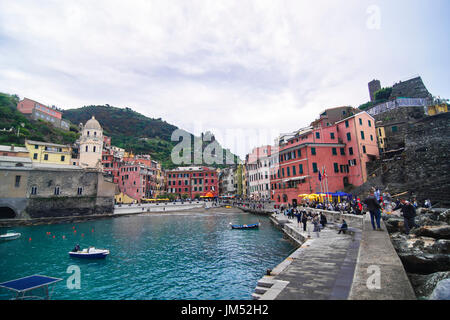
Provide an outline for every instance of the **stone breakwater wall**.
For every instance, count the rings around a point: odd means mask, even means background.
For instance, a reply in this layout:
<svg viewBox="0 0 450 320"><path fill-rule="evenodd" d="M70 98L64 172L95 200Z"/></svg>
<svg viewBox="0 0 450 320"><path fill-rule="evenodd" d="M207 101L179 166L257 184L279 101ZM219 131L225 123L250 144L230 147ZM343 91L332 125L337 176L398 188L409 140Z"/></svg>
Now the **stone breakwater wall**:
<svg viewBox="0 0 450 320"><path fill-rule="evenodd" d="M0 227L26 226L43 225L67 223L73 223L89 221L108 218L113 218L128 215L130 214L118 214L108 213L106 214L100 214L86 215L74 216L52 217L45 217L28 219L6 219L0 220Z"/></svg>
<svg viewBox="0 0 450 320"><path fill-rule="evenodd" d="M355 229L363 230L364 226L364 215L358 215L344 214L340 212L311 208L306 208L306 212L316 213L316 214L320 213L325 215L328 223L334 227L338 229L343 219L347 222L348 226ZM270 219L274 225L283 231L287 237L294 241L298 245L302 245L307 239L304 234L290 224L282 222L272 216ZM292 220L296 223L296 219ZM282 213L278 214L282 216Z"/></svg>
<svg viewBox="0 0 450 320"><path fill-rule="evenodd" d="M102 197L88 196L86 197L60 197L38 198L32 198L28 199L28 205L26 211L30 218L59 217L94 215L112 213L114 208L113 199L109 197Z"/></svg>
<svg viewBox="0 0 450 320"><path fill-rule="evenodd" d="M195 203L178 203L158 204L136 205L115 206L113 205L107 209L98 211L89 210L89 204L86 204L87 208L85 211L77 210L72 210L62 209L61 213L57 209L53 215L49 215L47 210L42 212L46 213L42 216L37 216L30 218L0 219L0 227L25 226L48 224L71 223L79 222L124 216L149 213L174 213L192 210L207 210L217 208L213 206L208 206L204 203L200 201ZM40 209L34 209L38 211ZM91 199L90 201L95 201ZM45 205L44 207L48 209Z"/></svg>
<svg viewBox="0 0 450 320"><path fill-rule="evenodd" d="M243 201L245 202L240 202L230 203L233 207L238 208L246 212L247 212L260 215L268 215L272 214L275 210L274 209L274 203L270 201L257 202L247 201Z"/></svg>
<svg viewBox="0 0 450 320"><path fill-rule="evenodd" d="M308 209L305 210L310 211L317 213L321 213L325 215L327 219L328 223L332 223L338 225L342 223L342 220L345 220L350 228L356 228L362 230L364 226L364 217L363 215L359 215L345 214L341 212L336 211L332 211L312 208L312 209L306 208Z"/></svg>
<svg viewBox="0 0 450 320"><path fill-rule="evenodd" d="M307 239L307 238L294 228L293 228L287 223L285 223L276 218L277 217L269 217L269 218L272 224L279 229L282 230L287 239L291 241L293 245L298 247L302 245Z"/></svg>
<svg viewBox="0 0 450 320"><path fill-rule="evenodd" d="M189 210L199 208L210 208L211 206L204 202L200 201L194 201L190 202L176 202L170 203L148 204L144 204L122 205L114 205L114 214L131 214L153 212L165 212L185 210Z"/></svg>

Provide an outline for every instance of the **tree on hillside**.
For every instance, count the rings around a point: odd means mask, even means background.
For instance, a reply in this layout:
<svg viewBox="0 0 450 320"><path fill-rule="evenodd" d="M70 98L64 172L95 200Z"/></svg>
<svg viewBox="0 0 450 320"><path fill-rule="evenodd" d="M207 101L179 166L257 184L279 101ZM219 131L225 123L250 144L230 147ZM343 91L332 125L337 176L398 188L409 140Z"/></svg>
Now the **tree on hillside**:
<svg viewBox="0 0 450 320"><path fill-rule="evenodd" d="M386 87L388 88L383 88L375 92L374 97L377 103L378 102L387 101L389 98L392 92L392 87Z"/></svg>

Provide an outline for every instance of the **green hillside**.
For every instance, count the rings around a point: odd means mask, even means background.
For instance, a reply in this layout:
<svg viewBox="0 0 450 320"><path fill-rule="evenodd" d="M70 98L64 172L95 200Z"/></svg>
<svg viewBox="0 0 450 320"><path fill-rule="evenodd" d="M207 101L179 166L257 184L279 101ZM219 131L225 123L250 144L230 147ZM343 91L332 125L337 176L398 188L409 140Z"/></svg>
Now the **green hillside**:
<svg viewBox="0 0 450 320"><path fill-rule="evenodd" d="M111 137L113 145L131 151L136 154L151 154L154 159L161 162L164 168L173 168L177 166L171 162L171 155L172 149L178 142L171 141L172 132L179 128L161 119L155 119L147 117L129 108L120 108L107 105L103 106L86 106L81 108L65 110L62 117L68 120L75 124L84 123L93 116L97 119L103 128L104 134ZM222 165L213 165L210 166L221 167L225 167ZM203 144L202 149L207 145Z"/></svg>
<svg viewBox="0 0 450 320"><path fill-rule="evenodd" d="M23 114L18 111L16 107L19 100L19 96L0 93L0 144L5 145L9 145L13 144L17 146L24 146L25 139L57 143L62 144L71 144L75 142L79 136L77 128L72 125L70 131L61 130L42 120L35 121L27 119Z"/></svg>
<svg viewBox="0 0 450 320"><path fill-rule="evenodd" d="M64 144L73 144L80 136L78 124L87 122L93 115L99 121L103 128L104 134L111 137L113 145L131 151L135 154L149 154L157 161L161 162L164 168L173 168L177 166L171 162L171 150L178 142L171 141L172 132L178 128L160 119L149 118L129 108L119 108L107 105L103 106L85 106L81 108L65 110L63 112L63 118L71 122L70 131L61 130L42 120L29 120L15 108L20 98L16 95L0 93L0 144L9 145L23 146L26 139ZM217 165L211 164L215 167L224 167L224 165ZM207 143L202 144L202 150L206 147Z"/></svg>

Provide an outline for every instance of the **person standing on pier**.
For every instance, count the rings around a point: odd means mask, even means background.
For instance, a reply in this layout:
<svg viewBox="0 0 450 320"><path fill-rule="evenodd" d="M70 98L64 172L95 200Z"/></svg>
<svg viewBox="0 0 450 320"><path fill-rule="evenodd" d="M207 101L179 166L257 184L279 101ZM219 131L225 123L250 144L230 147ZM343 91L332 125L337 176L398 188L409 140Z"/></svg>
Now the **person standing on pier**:
<svg viewBox="0 0 450 320"><path fill-rule="evenodd" d="M317 233L317 237L320 237L319 233L320 231L320 223L319 216L317 215L315 215L312 222L313 222L314 227L313 232L316 232Z"/></svg>
<svg viewBox="0 0 450 320"><path fill-rule="evenodd" d="M306 229L308 218L307 212L304 208L301 212L301 219L303 226L303 231L307 232L306 231Z"/></svg>
<svg viewBox="0 0 450 320"><path fill-rule="evenodd" d="M369 211L370 212L371 222L374 231L375 230L382 230L380 225L381 213L381 207L379 203L374 194L374 190L373 189L370 193L369 197L364 200L365 205L366 204ZM376 227L375 224L375 220L376 222Z"/></svg>
<svg viewBox="0 0 450 320"><path fill-rule="evenodd" d="M326 214L320 213L320 223L322 226L322 228L326 228L325 227L327 223L327 219L325 215Z"/></svg>
<svg viewBox="0 0 450 320"><path fill-rule="evenodd" d="M404 204L401 210L404 220L404 226L405 232L408 236L409 235L410 229L416 227L415 221L416 211L415 207L408 201L403 200L403 204Z"/></svg>

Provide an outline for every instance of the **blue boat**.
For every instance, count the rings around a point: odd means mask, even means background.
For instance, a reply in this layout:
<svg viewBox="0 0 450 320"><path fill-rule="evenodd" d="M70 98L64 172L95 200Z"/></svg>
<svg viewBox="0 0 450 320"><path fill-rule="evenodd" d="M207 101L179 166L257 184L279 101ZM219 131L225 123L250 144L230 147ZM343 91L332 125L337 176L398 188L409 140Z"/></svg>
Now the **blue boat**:
<svg viewBox="0 0 450 320"><path fill-rule="evenodd" d="M255 224L251 224L247 225L248 224L238 225L233 225L230 223L232 229L258 229L260 225L260 223Z"/></svg>
<svg viewBox="0 0 450 320"><path fill-rule="evenodd" d="M109 250L103 249L97 249L93 247L89 247L91 248L80 250L82 251L72 251L68 254L72 257L87 259L104 259L110 253Z"/></svg>

